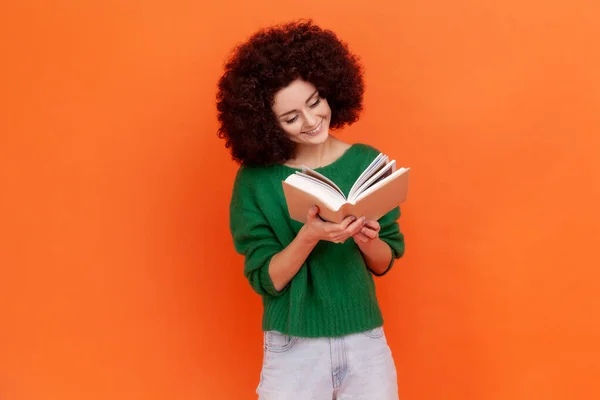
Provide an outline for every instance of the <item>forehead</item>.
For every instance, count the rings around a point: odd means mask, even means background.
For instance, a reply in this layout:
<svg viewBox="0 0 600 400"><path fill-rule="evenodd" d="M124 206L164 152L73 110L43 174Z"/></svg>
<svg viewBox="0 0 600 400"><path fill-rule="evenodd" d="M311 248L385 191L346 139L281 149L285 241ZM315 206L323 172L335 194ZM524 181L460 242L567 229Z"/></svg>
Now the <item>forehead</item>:
<svg viewBox="0 0 600 400"><path fill-rule="evenodd" d="M273 109L276 113L280 113L304 107L305 103L316 90L316 88L312 83L297 79L277 92L274 97L274 102Z"/></svg>

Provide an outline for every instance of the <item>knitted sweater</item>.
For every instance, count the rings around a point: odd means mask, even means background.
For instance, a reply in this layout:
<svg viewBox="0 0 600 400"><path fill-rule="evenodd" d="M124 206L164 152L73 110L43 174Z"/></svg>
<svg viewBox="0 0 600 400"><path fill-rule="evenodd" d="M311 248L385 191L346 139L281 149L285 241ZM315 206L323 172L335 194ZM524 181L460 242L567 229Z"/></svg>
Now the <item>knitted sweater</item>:
<svg viewBox="0 0 600 400"><path fill-rule="evenodd" d="M230 227L236 252L244 255L244 273L254 291L262 296L263 310L262 330L275 330L289 335L305 337L328 337L341 336L376 328L384 323L376 295L373 272L367 268L365 261L359 248L351 237L341 244L324 241L318 243L293 279L280 292L275 289L268 270L271 258L286 247L296 236L303 224L290 219L281 182L298 169L280 164L266 167L241 166L236 175L230 206ZM380 152L366 144L354 144L339 158L332 163L316 170L335 182L346 195L359 175ZM394 260L402 256L405 248L403 235L399 230L397 221L401 210L397 207L379 220L380 228L379 237L389 245L393 255L385 274L393 266Z"/></svg>

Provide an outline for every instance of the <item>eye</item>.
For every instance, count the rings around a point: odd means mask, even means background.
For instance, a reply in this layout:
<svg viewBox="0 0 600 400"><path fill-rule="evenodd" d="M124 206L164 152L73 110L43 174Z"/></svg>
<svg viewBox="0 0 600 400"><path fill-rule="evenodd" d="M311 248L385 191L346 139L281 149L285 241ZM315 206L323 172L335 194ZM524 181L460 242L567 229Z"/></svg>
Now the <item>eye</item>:
<svg viewBox="0 0 600 400"><path fill-rule="evenodd" d="M295 117L289 120L286 120L286 123L291 124L295 122L298 118L298 116L295 116Z"/></svg>
<svg viewBox="0 0 600 400"><path fill-rule="evenodd" d="M321 101L321 100L319 97L314 103L310 105L310 108L315 108Z"/></svg>

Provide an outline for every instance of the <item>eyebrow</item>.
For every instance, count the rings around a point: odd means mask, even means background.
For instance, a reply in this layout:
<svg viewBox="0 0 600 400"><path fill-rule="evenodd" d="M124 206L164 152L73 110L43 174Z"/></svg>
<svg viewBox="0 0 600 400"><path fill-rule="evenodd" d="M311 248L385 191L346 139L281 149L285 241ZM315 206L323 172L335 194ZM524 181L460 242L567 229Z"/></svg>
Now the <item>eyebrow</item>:
<svg viewBox="0 0 600 400"><path fill-rule="evenodd" d="M286 112L280 115L279 114L279 118L283 117L289 114L291 114L297 111L298 110L293 110ZM318 90L312 93L312 94L306 101L307 104L318 92Z"/></svg>

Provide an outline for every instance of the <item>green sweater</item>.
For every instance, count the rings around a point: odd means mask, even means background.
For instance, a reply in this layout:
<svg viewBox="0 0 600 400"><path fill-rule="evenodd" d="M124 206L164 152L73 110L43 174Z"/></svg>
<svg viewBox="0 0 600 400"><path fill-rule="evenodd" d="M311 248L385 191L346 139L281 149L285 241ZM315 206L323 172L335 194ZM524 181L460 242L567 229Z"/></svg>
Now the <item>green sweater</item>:
<svg viewBox="0 0 600 400"><path fill-rule="evenodd" d="M245 256L244 273L254 291L263 297L263 330L275 330L289 335L305 337L329 337L346 335L375 328L384 323L376 295L373 273L367 267L361 252L352 237L341 244L324 241L319 242L295 276L279 293L275 288L268 272L268 268L271 258L286 247L296 236L303 224L290 219L282 187L282 181L297 170L284 165L265 167L240 167L235 179L230 206L230 227L236 251ZM363 144L353 144L342 156L332 163L316 170L334 181L346 195L360 174L380 152L374 148ZM404 254L404 236L399 230L397 221L401 210L397 207L380 219L380 238L390 246L393 256L385 273L390 269L394 261Z"/></svg>

